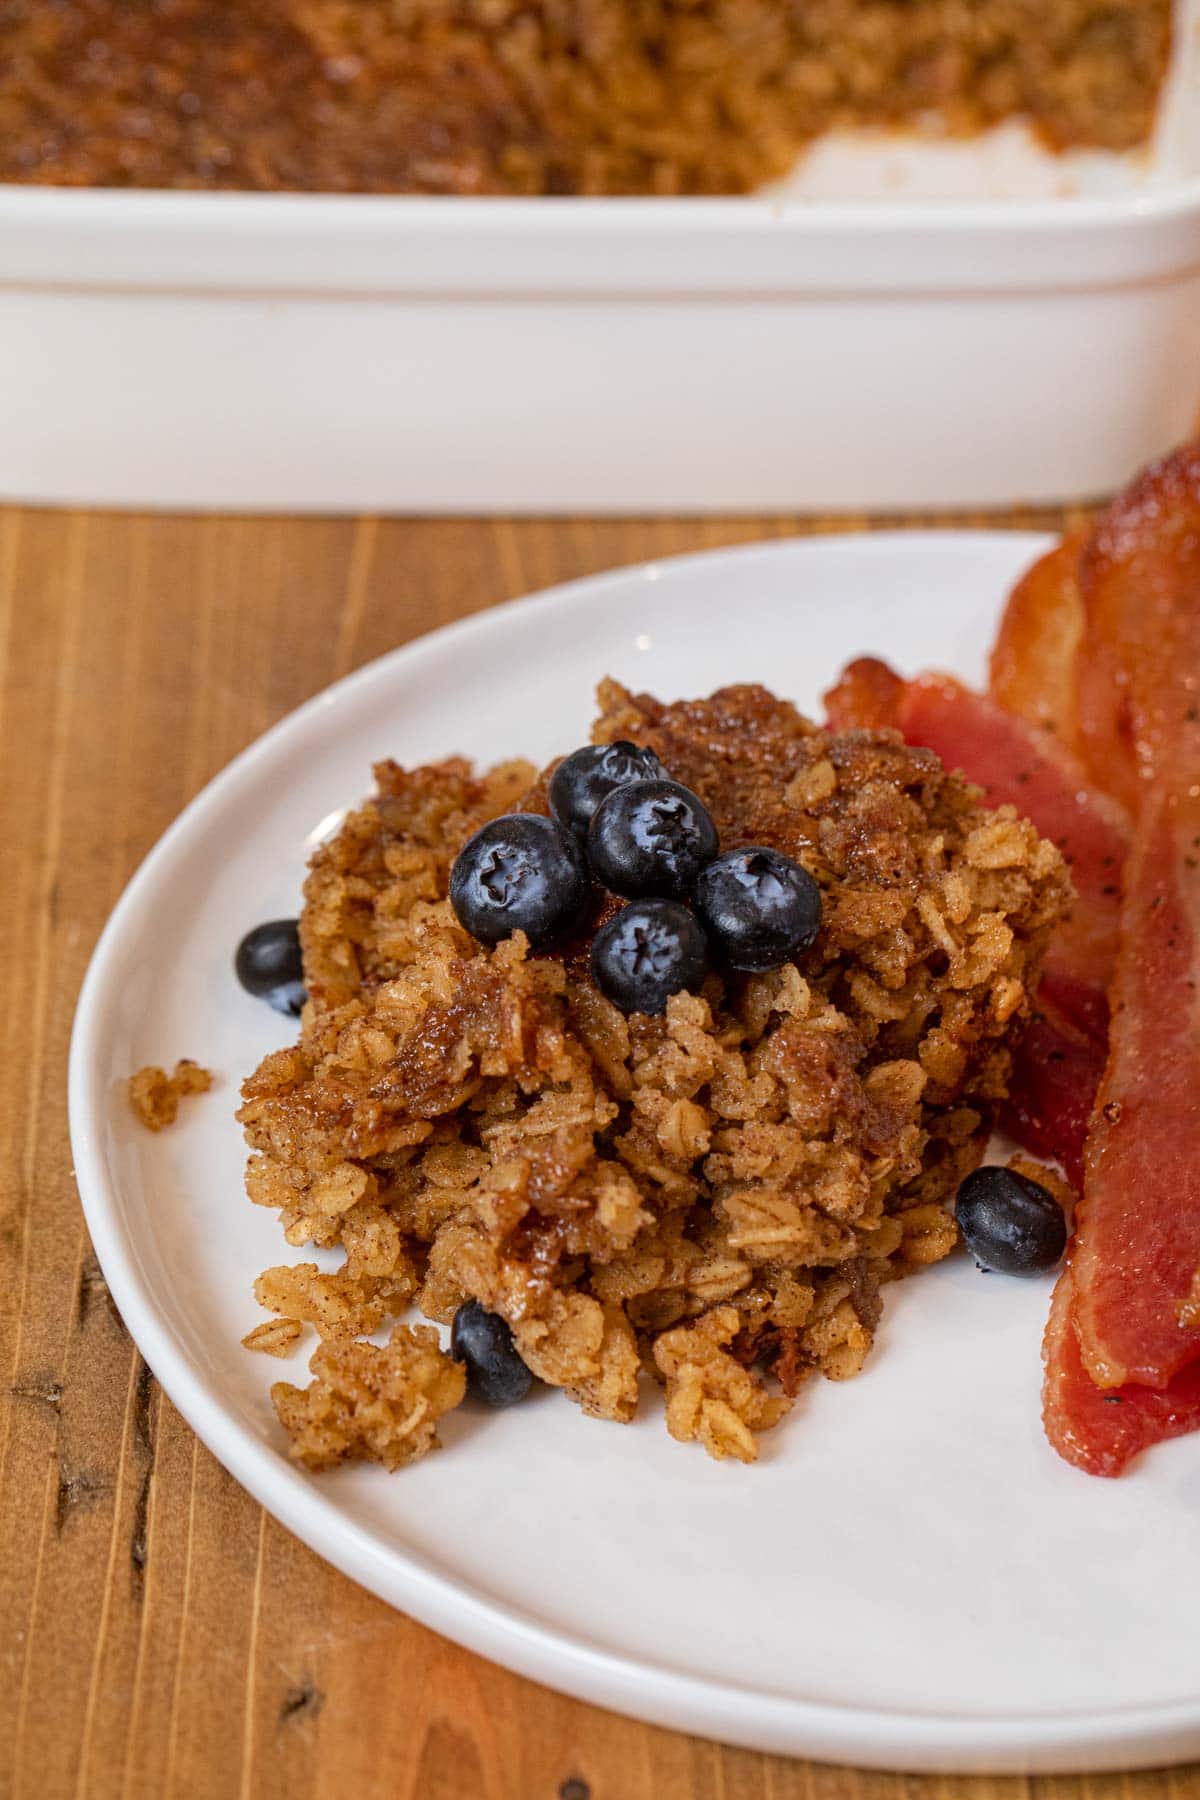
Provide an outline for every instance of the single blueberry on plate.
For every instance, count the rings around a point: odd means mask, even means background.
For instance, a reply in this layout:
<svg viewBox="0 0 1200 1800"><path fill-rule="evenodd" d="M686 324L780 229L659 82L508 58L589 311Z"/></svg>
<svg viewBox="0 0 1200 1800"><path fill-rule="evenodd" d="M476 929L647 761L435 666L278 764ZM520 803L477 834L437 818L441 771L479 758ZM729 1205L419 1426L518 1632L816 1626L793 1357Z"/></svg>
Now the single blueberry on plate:
<svg viewBox="0 0 1200 1800"><path fill-rule="evenodd" d="M617 788L602 802L593 817L587 838L587 853L594 874L613 892L627 898L656 897L683 899L690 893L701 870L717 853L719 846L716 828L704 804L691 790L667 778L654 778Z"/></svg>
<svg viewBox="0 0 1200 1800"><path fill-rule="evenodd" d="M1067 1228L1063 1211L1049 1191L1038 1182L999 1166L979 1167L959 1184L955 1208L956 1218L966 1246L984 1269L1028 1277L1050 1269L1060 1261L1066 1246Z"/></svg>
<svg viewBox="0 0 1200 1800"><path fill-rule="evenodd" d="M502 1409L524 1399L532 1384L533 1376L515 1348L510 1327L501 1316L487 1311L473 1298L460 1306L454 1317L451 1330L451 1355L466 1366L469 1391L489 1406Z"/></svg>
<svg viewBox="0 0 1200 1800"><path fill-rule="evenodd" d="M822 922L822 895L816 882L801 865L775 849L753 845L728 852L708 864L698 878L693 899L716 954L730 967L743 971L759 972L773 969L799 955L813 943Z"/></svg>
<svg viewBox="0 0 1200 1800"><path fill-rule="evenodd" d="M666 772L655 753L623 739L607 745L588 745L574 752L559 765L550 781L548 795L551 812L558 821L580 837L586 836L591 819L602 801L615 789L636 781L665 776Z"/></svg>
<svg viewBox="0 0 1200 1800"><path fill-rule="evenodd" d="M242 988L257 998L264 999L276 1010L293 1017L299 1016L307 997L305 986L298 922L295 918L264 922L247 933L238 945L235 957L235 971Z"/></svg>
<svg viewBox="0 0 1200 1800"><path fill-rule="evenodd" d="M535 814L512 814L490 821L472 836L457 857L450 877L450 899L460 923L479 941L490 946L520 930L526 934L533 949L539 949L573 930L581 921L588 900L589 886L583 858L571 835L551 819Z"/></svg>
<svg viewBox="0 0 1200 1800"><path fill-rule="evenodd" d="M704 933L689 909L674 900L653 899L633 902L621 909L596 935L590 957L591 975L603 994L625 1013L662 1014L672 993L699 988L707 971L707 949Z"/></svg>

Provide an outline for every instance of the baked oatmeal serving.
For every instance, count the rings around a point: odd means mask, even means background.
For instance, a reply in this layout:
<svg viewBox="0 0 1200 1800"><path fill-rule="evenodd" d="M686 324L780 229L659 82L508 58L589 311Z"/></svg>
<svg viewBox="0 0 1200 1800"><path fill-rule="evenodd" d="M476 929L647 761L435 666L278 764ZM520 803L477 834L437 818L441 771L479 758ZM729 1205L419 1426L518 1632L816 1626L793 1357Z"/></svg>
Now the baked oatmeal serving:
<svg viewBox="0 0 1200 1800"><path fill-rule="evenodd" d="M481 773L459 758L408 771L389 761L375 768L376 791L313 856L298 933L307 999L297 990L296 935L277 922L252 973L258 991L302 1008L298 1042L267 1056L242 1089L250 1199L278 1211L288 1244L344 1254L336 1271L310 1261L266 1270L254 1291L277 1321L251 1334L252 1345L285 1354L307 1323L320 1333L307 1387L278 1382L272 1396L297 1458L314 1470L362 1457L395 1469L437 1445L437 1419L472 1390L495 1405L519 1400L534 1379L563 1389L589 1416L623 1423L661 1387L670 1435L746 1462L810 1376L844 1380L863 1367L889 1281L946 1256L957 1239L947 1201L980 1161L1047 943L1071 891L1061 853L1010 807L987 811L979 794L893 730L822 731L761 687L730 687L702 700L664 704L604 682L590 747L541 773L518 761ZM404 1321L414 1304L431 1324Z"/></svg>

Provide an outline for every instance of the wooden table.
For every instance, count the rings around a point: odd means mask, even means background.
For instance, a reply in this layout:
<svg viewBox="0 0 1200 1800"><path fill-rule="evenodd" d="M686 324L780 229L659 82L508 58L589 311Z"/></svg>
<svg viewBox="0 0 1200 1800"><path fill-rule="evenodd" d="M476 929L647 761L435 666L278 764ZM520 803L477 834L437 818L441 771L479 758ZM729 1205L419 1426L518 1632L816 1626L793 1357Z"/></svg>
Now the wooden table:
<svg viewBox="0 0 1200 1800"><path fill-rule="evenodd" d="M152 518L0 511L0 827L4 904L0 1191L0 1796L217 1800L320 1796L339 1800L897 1800L923 1791L962 1800L1017 1792L1178 1800L1200 1793L1200 1770L1086 1781L927 1781L786 1762L646 1727L571 1701L486 1664L395 1613L330 1569L267 1517L199 1444L160 1391L115 1313L81 1221L66 1132L65 1063L74 999L95 938L131 871L182 806L243 744L338 675L422 631L536 587L646 557L870 521L322 521ZM1058 525L1060 519L1016 514L1002 523Z"/></svg>

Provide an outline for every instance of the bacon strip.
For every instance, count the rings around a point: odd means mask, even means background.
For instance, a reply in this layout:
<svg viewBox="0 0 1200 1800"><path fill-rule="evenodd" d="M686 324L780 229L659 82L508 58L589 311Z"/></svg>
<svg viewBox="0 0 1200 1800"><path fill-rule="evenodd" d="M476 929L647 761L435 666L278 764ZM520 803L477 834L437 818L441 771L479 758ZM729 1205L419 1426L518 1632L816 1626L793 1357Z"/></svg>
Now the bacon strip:
<svg viewBox="0 0 1200 1800"><path fill-rule="evenodd" d="M1013 589L1003 615L989 665L989 694L1003 709L1050 733L1064 749L1077 756L1081 755L1076 706L1075 660L1084 627L1084 613L1078 578L1080 554L1088 535L1083 529L1068 536L1035 563Z"/></svg>
<svg viewBox="0 0 1200 1800"><path fill-rule="evenodd" d="M1195 1305L1200 1259L1200 446L1189 447L1146 470L1101 520L1081 559L1080 581L1088 628L1078 662L1081 728L1091 761L1137 809L1134 842L1126 873L1119 957L1113 986L1109 1057L1088 1142L1074 1262L1074 1313L1083 1365L1103 1388L1134 1382L1161 1390L1200 1350L1200 1308Z"/></svg>
<svg viewBox="0 0 1200 1800"><path fill-rule="evenodd" d="M1105 1043L1059 1012L1045 991L1039 993L1036 1013L1014 1050L1008 1097L1001 1108L999 1122L1016 1141L1039 1157L1059 1162L1077 1194L1083 1186L1084 1150L1093 1105L1105 1064Z"/></svg>
<svg viewBox="0 0 1200 1800"><path fill-rule="evenodd" d="M1094 1384L1081 1358L1073 1313L1074 1285L1070 1267L1056 1285L1043 1346L1046 1375L1043 1390L1043 1422L1050 1443L1064 1459L1090 1475L1117 1477L1136 1454L1156 1443L1200 1429L1200 1360L1187 1365L1165 1388L1155 1389L1132 1385L1105 1390Z"/></svg>
<svg viewBox="0 0 1200 1800"><path fill-rule="evenodd" d="M1099 521L1080 559L1080 586L1086 618L1086 636L1076 665L1080 729L1086 757L1098 781L1137 814L1147 783L1161 777L1184 789L1197 779L1200 768L1200 443L1148 467Z"/></svg>
<svg viewBox="0 0 1200 1800"><path fill-rule="evenodd" d="M1143 807L1127 871L1122 943L1111 996L1113 1015L1108 1059L1085 1155L1085 1178L1075 1256L1076 1316L1083 1362L1100 1387L1113 1387L1132 1381L1160 1389L1200 1350L1200 1319L1184 1324L1200 1258L1200 790L1192 796L1154 787Z"/></svg>

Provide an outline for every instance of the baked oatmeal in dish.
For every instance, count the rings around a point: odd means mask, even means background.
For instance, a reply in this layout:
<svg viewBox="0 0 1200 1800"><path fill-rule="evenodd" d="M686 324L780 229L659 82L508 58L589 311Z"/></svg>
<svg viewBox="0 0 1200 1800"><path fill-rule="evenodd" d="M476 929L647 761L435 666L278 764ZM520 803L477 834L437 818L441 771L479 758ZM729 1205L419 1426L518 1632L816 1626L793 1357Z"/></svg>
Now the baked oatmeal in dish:
<svg viewBox="0 0 1200 1800"><path fill-rule="evenodd" d="M473 1332L500 1331L511 1359L601 1420L628 1421L661 1385L670 1434L747 1462L809 1376L845 1379L863 1367L888 1281L946 1256L957 1238L947 1201L981 1157L1047 943L1071 891L1061 853L1010 807L988 812L975 791L891 730L821 731L761 687L730 687L702 700L665 704L604 682L592 741L644 761L632 778L708 814L726 864L750 863L778 897L780 871L816 900L796 953L757 973L712 947L724 925L700 890L658 887L646 913L703 921L712 953L656 1011L615 1004L600 948L623 917L620 899L585 880L554 940L535 950L520 930L489 943L459 894L461 871L473 862L487 902L502 866L477 846L560 830L562 779L515 761L479 775L461 758L413 770L381 762L374 793L313 856L299 929L308 996L296 1045L268 1055L243 1087L249 1198L278 1211L288 1245L344 1252L335 1272L310 1262L266 1270L254 1289L264 1308L321 1333L307 1388L280 1382L272 1394L298 1460L317 1470L359 1456L396 1468L435 1446L437 1418L462 1400ZM462 1341L461 1361L445 1353L433 1328L403 1322L411 1304ZM593 856L606 799L586 832Z"/></svg>
<svg viewBox="0 0 1200 1800"><path fill-rule="evenodd" d="M0 4L0 180L78 186L517 195L742 193L787 173L804 147L830 128L908 126L962 136L1020 116L1055 150L1079 145L1122 151L1148 140L1171 46L1171 0L529 0L70 0L3 0Z"/></svg>

